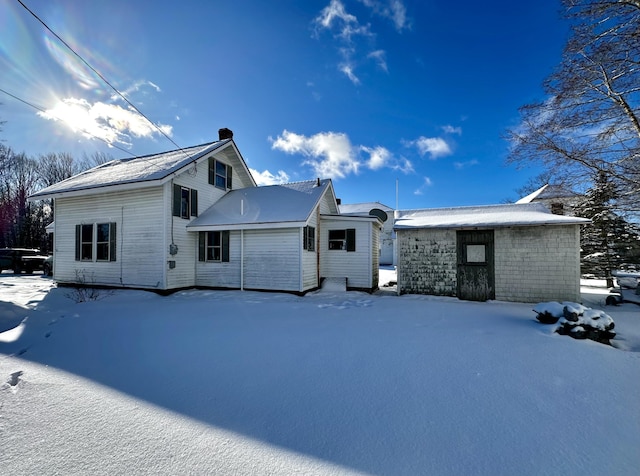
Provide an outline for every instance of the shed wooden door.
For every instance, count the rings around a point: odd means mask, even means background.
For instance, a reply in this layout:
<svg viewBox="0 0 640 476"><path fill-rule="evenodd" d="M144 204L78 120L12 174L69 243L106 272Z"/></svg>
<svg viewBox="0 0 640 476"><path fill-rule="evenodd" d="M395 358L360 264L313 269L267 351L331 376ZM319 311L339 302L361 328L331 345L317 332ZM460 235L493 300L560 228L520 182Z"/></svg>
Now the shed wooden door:
<svg viewBox="0 0 640 476"><path fill-rule="evenodd" d="M478 301L484 301L495 298L494 243L494 230L485 230L477 231L457 231L457 295L459 299Z"/></svg>

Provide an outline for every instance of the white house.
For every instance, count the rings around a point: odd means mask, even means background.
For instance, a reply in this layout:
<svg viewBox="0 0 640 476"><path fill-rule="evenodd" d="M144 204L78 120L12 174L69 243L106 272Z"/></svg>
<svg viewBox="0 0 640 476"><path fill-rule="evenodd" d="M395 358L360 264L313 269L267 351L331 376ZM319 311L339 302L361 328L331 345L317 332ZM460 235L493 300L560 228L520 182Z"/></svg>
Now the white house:
<svg viewBox="0 0 640 476"><path fill-rule="evenodd" d="M159 154L111 161L46 188L31 196L29 200L54 199L54 279L63 284L82 283L103 286L149 289L163 292L197 286L203 287L284 291L303 293L319 287L323 278L343 278L348 288L372 290L378 286L378 238L381 222L376 217L344 217L340 215L331 181L321 179L291 184L257 187L229 131L221 128L219 141Z"/></svg>
<svg viewBox="0 0 640 476"><path fill-rule="evenodd" d="M586 219L553 214L541 203L518 204L400 211L396 213L394 228L397 234L398 264L397 286L400 294L406 293L456 296L461 299L482 301L492 299L507 301L532 302L557 300L580 302L580 274L579 243L580 225L590 221Z"/></svg>
<svg viewBox="0 0 640 476"><path fill-rule="evenodd" d="M576 204L581 196L561 185L546 184L528 195L518 200L516 204L533 203L543 203L552 213L562 215L575 215L574 211Z"/></svg>
<svg viewBox="0 0 640 476"><path fill-rule="evenodd" d="M395 246L395 232L393 231L394 209L379 202L363 202L365 203L345 204L339 204L339 210L342 215L364 216L376 216L380 218L383 224L380 236L379 250L380 254L379 260L381 265L394 265L396 253Z"/></svg>

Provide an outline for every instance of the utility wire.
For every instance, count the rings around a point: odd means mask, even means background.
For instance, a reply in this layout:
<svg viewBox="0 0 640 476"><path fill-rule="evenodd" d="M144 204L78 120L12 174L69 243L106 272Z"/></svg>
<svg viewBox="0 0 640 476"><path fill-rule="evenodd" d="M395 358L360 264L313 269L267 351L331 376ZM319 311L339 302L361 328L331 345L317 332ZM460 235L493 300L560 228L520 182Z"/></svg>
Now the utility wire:
<svg viewBox="0 0 640 476"><path fill-rule="evenodd" d="M37 20L69 50L85 65L92 71L119 96L140 115L145 119L158 131L173 144L174 144L177 149L187 156L190 156L178 144L159 127L154 123L133 104L98 71L93 67L62 38L51 29L41 18L25 5L22 0L17 0L20 5L26 10Z"/></svg>
<svg viewBox="0 0 640 476"><path fill-rule="evenodd" d="M1 92L14 99L39 111L46 114L49 114L45 109L32 103L17 96L7 91L0 87L0 92ZM108 145L115 148L120 150L130 155L135 158L136 157L133 153L106 140L105 139L95 135L84 129L79 129L81 132L104 142ZM61 118L56 118L61 120Z"/></svg>

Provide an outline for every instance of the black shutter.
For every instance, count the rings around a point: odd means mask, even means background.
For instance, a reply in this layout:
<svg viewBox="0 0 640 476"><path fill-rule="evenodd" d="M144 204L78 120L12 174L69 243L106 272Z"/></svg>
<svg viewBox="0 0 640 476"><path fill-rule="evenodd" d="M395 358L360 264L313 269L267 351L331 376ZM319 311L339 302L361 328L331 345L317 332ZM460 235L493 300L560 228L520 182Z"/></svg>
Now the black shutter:
<svg viewBox="0 0 640 476"><path fill-rule="evenodd" d="M212 185L215 185L215 159L211 158L209 158L208 165L208 183Z"/></svg>
<svg viewBox="0 0 640 476"><path fill-rule="evenodd" d="M198 260L201 261L205 261L206 253L205 243L206 241L206 232L199 232L199 251Z"/></svg>
<svg viewBox="0 0 640 476"><path fill-rule="evenodd" d="M191 191L191 199L190 197L191 205L191 216L193 216L197 217L198 215L198 197L197 190L193 189Z"/></svg>
<svg viewBox="0 0 640 476"><path fill-rule="evenodd" d="M116 231L116 224L117 223L113 222L109 224L109 261L116 261L116 242L117 238Z"/></svg>
<svg viewBox="0 0 640 476"><path fill-rule="evenodd" d="M229 262L230 260L230 232L228 231L223 231L221 232L222 250L222 262Z"/></svg>
<svg viewBox="0 0 640 476"><path fill-rule="evenodd" d="M346 232L346 251L351 252L357 251L356 250L356 229L347 229Z"/></svg>
<svg viewBox="0 0 640 476"><path fill-rule="evenodd" d="M308 227L306 226L304 227L303 228L303 249L306 250L308 249Z"/></svg>
<svg viewBox="0 0 640 476"><path fill-rule="evenodd" d="M173 187L173 216L181 216L181 191L182 187L180 185L174 184Z"/></svg>
<svg viewBox="0 0 640 476"><path fill-rule="evenodd" d="M226 187L229 190L233 189L232 188L232 167L229 165L227 165Z"/></svg>
<svg viewBox="0 0 640 476"><path fill-rule="evenodd" d="M75 249L75 259L76 261L80 261L81 251L81 225L76 225L75 236L76 234Z"/></svg>

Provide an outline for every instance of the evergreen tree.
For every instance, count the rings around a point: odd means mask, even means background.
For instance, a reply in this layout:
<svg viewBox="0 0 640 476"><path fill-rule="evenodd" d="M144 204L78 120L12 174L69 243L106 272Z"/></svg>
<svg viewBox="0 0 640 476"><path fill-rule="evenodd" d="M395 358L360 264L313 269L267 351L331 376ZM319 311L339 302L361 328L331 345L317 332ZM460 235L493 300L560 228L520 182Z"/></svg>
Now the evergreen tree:
<svg viewBox="0 0 640 476"><path fill-rule="evenodd" d="M638 227L628 222L615 208L616 200L618 192L615 184L607 173L601 172L594 181L594 186L586 192L584 199L579 202L576 207L576 215L593 220L590 224L584 226L581 235L581 265L583 273L592 274L600 278L606 278L608 287L613 287L613 271L623 269L634 263L638 263L640 259L640 231Z"/></svg>

